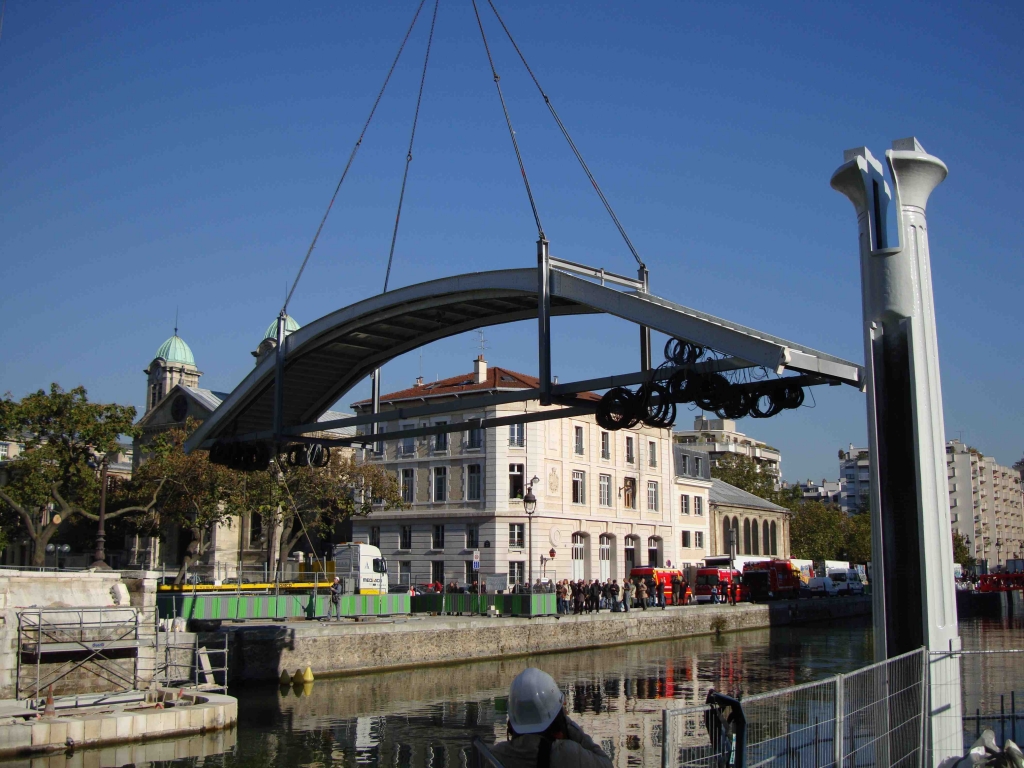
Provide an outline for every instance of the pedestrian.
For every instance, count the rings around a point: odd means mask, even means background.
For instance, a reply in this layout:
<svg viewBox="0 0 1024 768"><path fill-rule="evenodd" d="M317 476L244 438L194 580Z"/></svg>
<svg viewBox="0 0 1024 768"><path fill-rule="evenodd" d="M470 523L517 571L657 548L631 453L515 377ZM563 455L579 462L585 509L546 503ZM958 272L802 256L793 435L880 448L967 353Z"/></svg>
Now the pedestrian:
<svg viewBox="0 0 1024 768"><path fill-rule="evenodd" d="M659 580L656 588L657 602L664 611L666 608L665 589L665 585L663 581Z"/></svg>
<svg viewBox="0 0 1024 768"><path fill-rule="evenodd" d="M646 583L647 582L641 579L637 586L637 599L642 609L646 612L648 601L648 588Z"/></svg>
<svg viewBox="0 0 1024 768"><path fill-rule="evenodd" d="M622 588L623 599L622 602L624 612L629 612L631 606L633 590L633 585L631 580L627 578L624 581Z"/></svg>
<svg viewBox="0 0 1024 768"><path fill-rule="evenodd" d="M340 600L342 592L342 588L340 578L336 576L334 579L330 589L330 605L327 618L330 620L331 616L336 613L337 619L339 622L341 617L340 604Z"/></svg>
<svg viewBox="0 0 1024 768"><path fill-rule="evenodd" d="M731 603L734 607L737 603L737 599L739 590L739 583L734 579L731 584L730 593Z"/></svg>
<svg viewBox="0 0 1024 768"><path fill-rule="evenodd" d="M600 582L596 580L594 580L591 586L591 598L594 611L599 614L602 589Z"/></svg>
<svg viewBox="0 0 1024 768"><path fill-rule="evenodd" d="M506 741L494 744L490 751L505 768L535 768L539 766L570 766L574 768L612 768L613 763L607 754L567 715L564 704L564 696L551 676L533 667L524 670L511 683L508 701L508 719Z"/></svg>
<svg viewBox="0 0 1024 768"><path fill-rule="evenodd" d="M611 594L612 610L616 612L621 612L621 605L619 601L620 588L617 582L617 579L613 579L609 589Z"/></svg>
<svg viewBox="0 0 1024 768"><path fill-rule="evenodd" d="M681 582L681 593L680 597L681 603L684 606L688 604L688 598L687 593L689 590L688 582L684 577Z"/></svg>
<svg viewBox="0 0 1024 768"><path fill-rule="evenodd" d="M719 602L718 595L719 597L718 585L712 585L711 592L711 600L712 604L716 604Z"/></svg>
<svg viewBox="0 0 1024 768"><path fill-rule="evenodd" d="M680 587L680 579L678 574L673 573L671 580L672 594L672 605L679 605Z"/></svg>

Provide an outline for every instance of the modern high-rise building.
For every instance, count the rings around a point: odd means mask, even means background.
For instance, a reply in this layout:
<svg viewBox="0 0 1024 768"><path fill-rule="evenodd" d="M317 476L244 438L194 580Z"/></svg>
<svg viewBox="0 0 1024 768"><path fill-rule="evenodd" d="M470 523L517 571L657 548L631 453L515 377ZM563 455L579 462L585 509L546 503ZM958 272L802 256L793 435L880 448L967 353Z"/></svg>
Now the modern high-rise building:
<svg viewBox="0 0 1024 768"><path fill-rule="evenodd" d="M868 448L857 448L851 443L848 450L839 450L839 470L840 481L846 483L846 495L840 502L847 513L852 514L862 511L867 511L870 507L870 497L871 489L869 452Z"/></svg>

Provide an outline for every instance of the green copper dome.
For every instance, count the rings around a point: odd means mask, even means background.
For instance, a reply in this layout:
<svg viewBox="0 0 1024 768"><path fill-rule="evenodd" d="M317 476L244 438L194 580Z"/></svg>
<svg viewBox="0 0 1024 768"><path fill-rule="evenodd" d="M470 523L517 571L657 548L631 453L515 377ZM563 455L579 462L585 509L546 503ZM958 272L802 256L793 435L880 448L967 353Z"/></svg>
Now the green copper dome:
<svg viewBox="0 0 1024 768"><path fill-rule="evenodd" d="M286 336L300 329L301 326L290 316L286 314L285 323L285 334ZM276 340L277 334L277 318L269 325L263 338Z"/></svg>
<svg viewBox="0 0 1024 768"><path fill-rule="evenodd" d="M195 366L195 363L192 351L185 341L176 334L160 345L155 357L164 359L168 363L185 364Z"/></svg>

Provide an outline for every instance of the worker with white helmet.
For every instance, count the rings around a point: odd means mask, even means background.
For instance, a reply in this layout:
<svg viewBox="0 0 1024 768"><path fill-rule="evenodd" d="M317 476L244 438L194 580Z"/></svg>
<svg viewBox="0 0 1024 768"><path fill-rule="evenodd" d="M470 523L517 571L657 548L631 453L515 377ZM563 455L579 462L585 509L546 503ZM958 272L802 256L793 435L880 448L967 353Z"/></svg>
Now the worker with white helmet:
<svg viewBox="0 0 1024 768"><path fill-rule="evenodd" d="M505 768L612 768L612 761L604 751L568 717L564 708L564 696L552 677L539 669L529 667L519 674L511 684L508 705L507 741L495 744L491 751Z"/></svg>

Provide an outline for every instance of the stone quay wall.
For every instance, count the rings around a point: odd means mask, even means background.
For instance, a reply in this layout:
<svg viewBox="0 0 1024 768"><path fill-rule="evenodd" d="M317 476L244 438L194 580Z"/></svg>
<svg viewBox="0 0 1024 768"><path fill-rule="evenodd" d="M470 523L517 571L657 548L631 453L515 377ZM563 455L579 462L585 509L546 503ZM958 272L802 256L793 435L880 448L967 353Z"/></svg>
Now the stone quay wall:
<svg viewBox="0 0 1024 768"><path fill-rule="evenodd" d="M870 598L834 598L830 599L787 601L769 604L708 605L574 616L525 618L433 617L350 623L292 622L282 625L224 626L221 631L229 633L230 680L279 680L281 673L311 668L316 676L361 673L434 664L447 664L656 641L871 615Z"/></svg>

